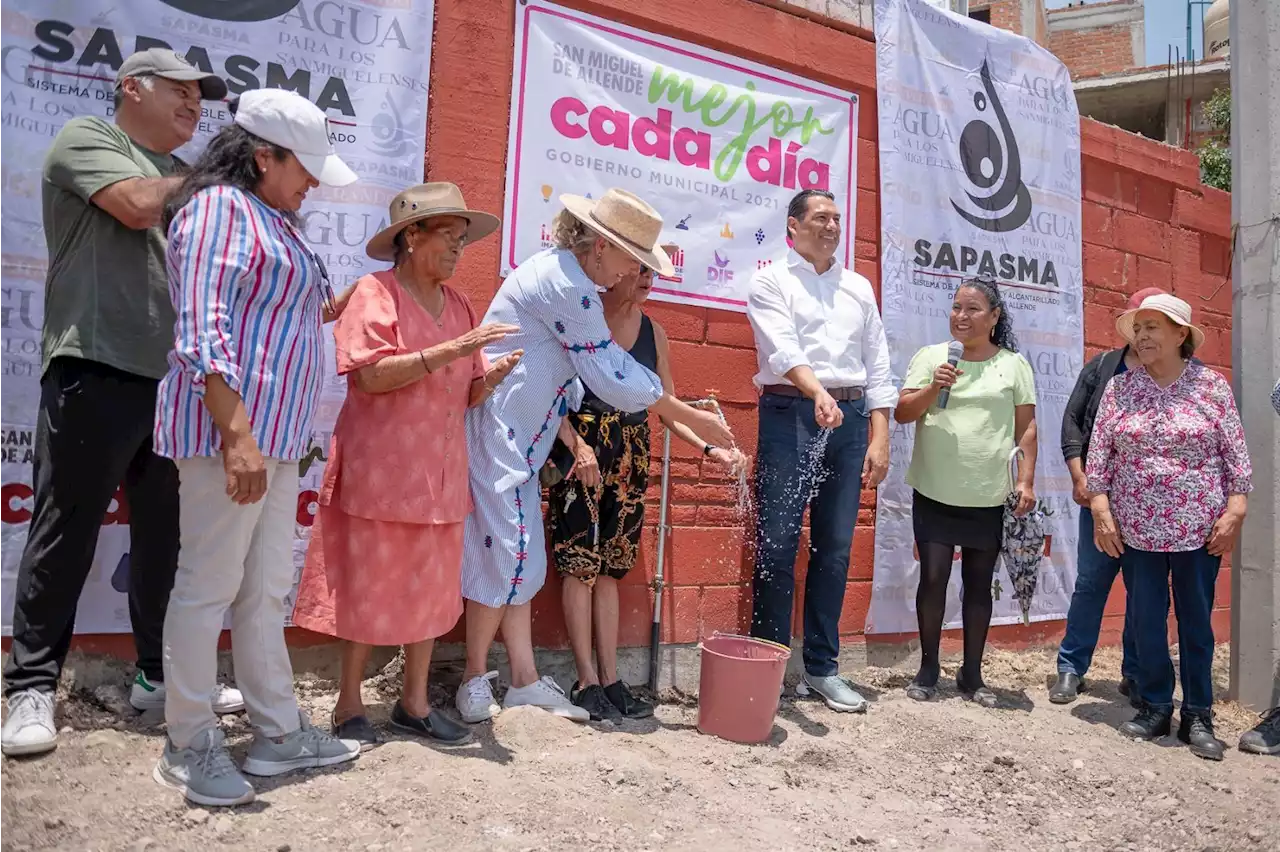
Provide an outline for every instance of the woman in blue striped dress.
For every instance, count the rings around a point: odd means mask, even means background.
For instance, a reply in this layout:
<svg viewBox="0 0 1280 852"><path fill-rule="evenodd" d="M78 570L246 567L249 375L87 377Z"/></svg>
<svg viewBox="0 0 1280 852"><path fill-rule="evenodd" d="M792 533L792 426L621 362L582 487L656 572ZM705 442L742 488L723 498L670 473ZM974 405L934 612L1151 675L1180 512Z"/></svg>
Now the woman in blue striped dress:
<svg viewBox="0 0 1280 852"><path fill-rule="evenodd" d="M653 207L629 192L612 188L597 201L566 195L555 225L557 248L538 253L520 265L501 285L482 322L516 325L520 329L485 350L492 362L514 350L524 350L522 359L489 399L467 412L467 432L470 486L475 507L464 532L462 589L466 604L467 663L456 705L464 721L481 722L499 712L490 684L498 673L487 671L488 651L500 626L511 667L511 683L504 700L505 707L529 705L584 722L591 714L571 702L552 677L538 677L533 654L530 602L543 585L547 564L538 474L555 440L562 417L581 403L584 381L602 401L625 413L650 409L664 418L682 422L718 446L733 447L732 434L713 413L695 410L664 393L662 381L614 342L597 293L650 268L669 275L674 269L659 243L663 220Z"/></svg>
<svg viewBox="0 0 1280 852"><path fill-rule="evenodd" d="M234 122L215 137L167 205L169 286L176 312L175 347L158 393L154 441L157 453L174 459L179 471L180 557L164 628L167 740L153 778L202 805L232 805L253 801L254 789L232 763L210 704L216 677L217 644L226 613L230 610L235 672L255 735L243 768L248 774L268 775L355 759L360 747L312 727L297 705L284 633L285 601L294 580L293 539L298 487L298 462L308 445L324 373L322 323L337 310L323 265L299 232L296 213L308 191L319 183L344 186L357 178L333 152L324 114L303 97L280 89L245 92L236 108Z"/></svg>

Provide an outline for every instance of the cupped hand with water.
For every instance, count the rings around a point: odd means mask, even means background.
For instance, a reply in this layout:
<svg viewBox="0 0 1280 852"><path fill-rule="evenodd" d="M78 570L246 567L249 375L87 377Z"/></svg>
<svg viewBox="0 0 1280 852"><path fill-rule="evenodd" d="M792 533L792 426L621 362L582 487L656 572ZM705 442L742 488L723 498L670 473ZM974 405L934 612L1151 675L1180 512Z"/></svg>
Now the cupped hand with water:
<svg viewBox="0 0 1280 852"><path fill-rule="evenodd" d="M843 413L835 399L823 389L814 397L815 417L818 426L825 428L837 428L843 424Z"/></svg>
<svg viewBox="0 0 1280 852"><path fill-rule="evenodd" d="M746 471L749 461L746 455L736 448L727 449L716 447L707 456L722 468L726 475L732 478L738 478Z"/></svg>

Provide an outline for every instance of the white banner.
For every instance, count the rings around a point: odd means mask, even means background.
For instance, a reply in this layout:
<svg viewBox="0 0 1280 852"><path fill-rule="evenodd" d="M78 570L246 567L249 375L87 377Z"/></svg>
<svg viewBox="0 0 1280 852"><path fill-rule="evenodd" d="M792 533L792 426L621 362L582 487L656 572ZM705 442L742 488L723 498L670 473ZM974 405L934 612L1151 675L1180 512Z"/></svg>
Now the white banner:
<svg viewBox="0 0 1280 852"><path fill-rule="evenodd" d="M3 371L2 630L11 633L14 587L32 506L31 467L41 367L40 338L47 257L41 219L41 168L51 141L68 119L82 115L111 116L115 74L123 58L138 49L167 45L199 67L223 75L233 94L264 86L294 89L313 101L330 115L336 149L362 179L350 187L313 189L303 210L306 236L325 262L336 290L382 266L364 256L364 242L385 224L388 201L400 189L422 181L434 0L4 0L3 57ZM82 633L127 632L128 509L119 491L101 531L95 562L80 602L75 630ZM302 465L295 561L300 570L331 430L344 396L346 383L336 378L330 340L330 368L310 456ZM206 102L195 140L176 153L191 163L209 138L231 118L225 105Z"/></svg>
<svg viewBox="0 0 1280 852"><path fill-rule="evenodd" d="M850 267L854 227L857 96L765 66L535 0L518 5L506 182L502 263L503 275L550 243L552 218L562 208L556 197L563 192L598 197L611 186L630 190L658 208L664 219L663 241L677 245L674 276L656 283L653 298L745 312L747 283L753 273L786 253L785 212L791 197L804 188L828 189L835 194L844 218L843 262Z"/></svg>
<svg viewBox="0 0 1280 852"><path fill-rule="evenodd" d="M1074 583L1077 513L1060 447L1061 416L1083 359L1079 117L1068 71L1049 51L1022 37L935 8L927 0L877 0L875 9L882 225L882 304L895 375L901 381L911 356L923 346L948 340L951 297L959 280L986 272L998 278L1022 350L1035 371L1039 447L1035 489L1049 517L1050 533L1030 617L1038 621L1065 617ZM904 481L913 446L914 427L894 424L890 475L878 494L873 594L867 622L867 633L916 632L915 596L919 573L911 524L911 489ZM1020 622L1020 611L1002 567L994 580L994 623ZM949 588L945 625L960 627L958 565Z"/></svg>

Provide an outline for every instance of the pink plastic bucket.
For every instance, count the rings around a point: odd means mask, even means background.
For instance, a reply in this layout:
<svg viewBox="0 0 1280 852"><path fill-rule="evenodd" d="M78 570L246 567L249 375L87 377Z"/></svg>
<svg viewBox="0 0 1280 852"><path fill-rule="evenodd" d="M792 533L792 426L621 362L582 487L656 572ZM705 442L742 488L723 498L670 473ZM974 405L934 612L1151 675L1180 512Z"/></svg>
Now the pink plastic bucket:
<svg viewBox="0 0 1280 852"><path fill-rule="evenodd" d="M701 642L698 730L735 742L750 744L763 742L769 737L777 710L786 667L791 654L790 649L774 643L748 637L718 633Z"/></svg>

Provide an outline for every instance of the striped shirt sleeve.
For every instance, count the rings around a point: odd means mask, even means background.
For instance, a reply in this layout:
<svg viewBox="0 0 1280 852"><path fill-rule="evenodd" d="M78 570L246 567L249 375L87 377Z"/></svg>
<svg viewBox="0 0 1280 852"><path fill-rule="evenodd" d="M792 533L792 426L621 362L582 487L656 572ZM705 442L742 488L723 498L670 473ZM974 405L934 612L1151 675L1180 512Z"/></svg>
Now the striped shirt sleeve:
<svg viewBox="0 0 1280 852"><path fill-rule="evenodd" d="M240 190L224 185L202 190L185 206L170 228L170 249L168 261L171 279L170 287L177 316L175 340L175 355L183 370L190 374L195 392L203 396L206 376L215 373L222 376L232 390L240 393L242 378L234 341L231 310L241 278L251 271L254 238L250 214Z"/></svg>

